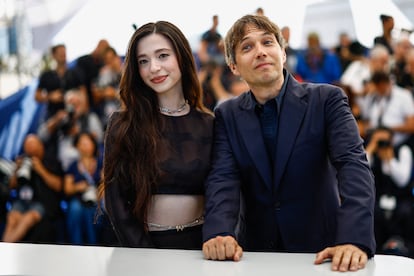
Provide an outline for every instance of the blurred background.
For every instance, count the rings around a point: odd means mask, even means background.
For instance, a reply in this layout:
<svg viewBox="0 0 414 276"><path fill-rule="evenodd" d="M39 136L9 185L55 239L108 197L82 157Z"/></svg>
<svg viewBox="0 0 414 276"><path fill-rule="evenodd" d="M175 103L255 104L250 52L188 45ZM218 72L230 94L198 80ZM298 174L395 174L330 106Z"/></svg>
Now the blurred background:
<svg viewBox="0 0 414 276"><path fill-rule="evenodd" d="M181 28L187 36L194 49L196 49L202 32L210 27L212 15L217 14L219 18L219 31L223 36L235 19L247 13L254 13L257 8L261 7L265 14L281 26L288 25L291 30L290 45L296 49L306 46L306 33L317 32L323 45L332 48L338 41L339 33L346 32L352 39L358 39L365 47L371 47L373 38L381 33L379 14L384 13L394 16L396 37L402 29L413 30L414 1L410 0L291 0L287 1L253 0L215 0L191 2L183 0L138 1L118 0L0 0L0 99L5 98L27 84L31 79L39 74L51 46L58 43L64 43L67 47L67 59L71 60L93 50L98 40L104 38L122 55L133 31L133 23L137 26L149 21L170 20Z"/></svg>
<svg viewBox="0 0 414 276"><path fill-rule="evenodd" d="M248 90L247 84L239 78L235 78L224 62L221 40L235 20L246 14L264 13L282 29L282 35L288 43L286 69L299 81L330 83L341 87L347 95L351 109L370 154L371 166L376 177L377 197L375 217L378 253L405 255L414 258L414 15L414 0L210 0L206 1L166 0L150 1L116 0L0 0L0 236L2 241L15 241L101 245L117 245L110 224L103 219L96 224L92 223L94 201L83 199L81 211L85 211L91 220L86 223L67 223L75 216L70 205L80 197L66 181L59 183L69 187L55 192L47 183L39 182L36 190L49 216L33 227L27 225L25 234L17 238L7 219L13 203L23 200L19 191L29 182L39 181L39 177L26 176L34 172L23 157L32 155L25 142L33 142L33 135L41 141L34 146L37 152L45 151L44 165L62 179L70 179L73 173L71 168L84 153L74 142L81 131L89 133L96 141L96 159L102 163L104 131L110 114L119 107L119 84L127 45L135 29L145 23L166 20L178 26L188 38L197 64L198 76L203 87L203 102L211 111L222 102ZM391 136L374 151L375 139L371 139L379 121L374 115L378 113L376 94L383 90L384 84L374 81L382 78L393 93L392 104L380 115L388 127L401 130L396 136L409 139L397 145L391 144ZM25 176L15 181L22 168ZM100 183L98 169L95 184ZM78 235L81 231L94 235Z"/></svg>

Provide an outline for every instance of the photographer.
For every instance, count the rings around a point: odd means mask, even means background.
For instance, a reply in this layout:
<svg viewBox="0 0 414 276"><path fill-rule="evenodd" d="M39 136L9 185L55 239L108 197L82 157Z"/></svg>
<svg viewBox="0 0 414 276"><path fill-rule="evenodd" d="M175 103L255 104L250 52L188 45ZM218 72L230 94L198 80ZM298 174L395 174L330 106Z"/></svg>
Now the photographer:
<svg viewBox="0 0 414 276"><path fill-rule="evenodd" d="M88 102L85 94L76 89L66 91L65 98L65 109L58 112L48 120L39 126L38 134L42 140L46 143L48 150L52 152L61 162L64 170L66 170L71 163L78 158L78 153L76 149L73 145L73 140L76 135L81 132L89 132L93 134L97 140L98 144L102 142L103 136L103 129L101 121L97 115L89 110Z"/></svg>
<svg viewBox="0 0 414 276"><path fill-rule="evenodd" d="M408 145L404 144L397 146L393 146L393 132L390 128L379 127L371 133L366 149L368 160L375 176L376 192L375 226L375 230L378 246L378 250L382 253L391 253L405 255L413 255L414 230L413 217L414 214L413 209L414 198L412 192L413 186L411 181L411 177L413 165L413 154L411 149Z"/></svg>
<svg viewBox="0 0 414 276"><path fill-rule="evenodd" d="M391 79L389 73L381 71L373 72L370 82L373 87L371 92L364 97L361 108L362 114L362 118L367 122L366 129L368 130L375 129L381 126L385 126L393 130L393 145L396 146L409 142L412 138L414 134L414 100L412 94L407 90L395 85Z"/></svg>
<svg viewBox="0 0 414 276"><path fill-rule="evenodd" d="M9 199L10 194L9 187L9 180L12 174L14 173L15 169L15 162L13 162L3 158L0 158L0 236L3 233L6 220L7 213L7 209L6 206Z"/></svg>
<svg viewBox="0 0 414 276"><path fill-rule="evenodd" d="M23 240L28 240L34 242L55 242L57 233L53 223L61 215L60 208L60 193L62 190L62 171L58 161L45 159L45 151L44 146L40 140L36 135L29 134L24 141L24 156L19 156L16 160L16 169L10 180L9 185L11 189L16 189L18 197L13 202L12 207L7 216L6 225L2 240L6 242L15 242ZM42 221L43 228L36 234L31 231L32 236L28 237L29 231L34 230L35 226L39 225Z"/></svg>
<svg viewBox="0 0 414 276"><path fill-rule="evenodd" d="M97 143L93 135L89 133L85 132L77 135L74 140L74 145L79 153L79 158L70 165L64 176L64 191L68 199L67 222L69 241L73 244L81 245L85 243L92 245L97 243L97 230L94 224L94 217L97 205L97 193L96 189L101 180L102 162Z"/></svg>
<svg viewBox="0 0 414 276"><path fill-rule="evenodd" d="M116 110L118 110L120 106L119 95L119 84L123 68L123 62L121 56L119 56L114 48L108 47L103 51L104 66L100 70L98 76L96 80L92 85L92 94L97 112L101 120L102 124L105 130L108 120L109 116Z"/></svg>
<svg viewBox="0 0 414 276"><path fill-rule="evenodd" d="M53 45L51 49L51 54L53 61L53 68L49 68L40 74L38 86L35 93L35 100L39 103L46 104L46 113L42 121L42 122L47 120L61 110L65 108L64 103L64 98L66 91L75 88L80 89L86 96L87 92L85 82L81 73L78 68L71 68L68 66L66 54L66 46L63 44Z"/></svg>

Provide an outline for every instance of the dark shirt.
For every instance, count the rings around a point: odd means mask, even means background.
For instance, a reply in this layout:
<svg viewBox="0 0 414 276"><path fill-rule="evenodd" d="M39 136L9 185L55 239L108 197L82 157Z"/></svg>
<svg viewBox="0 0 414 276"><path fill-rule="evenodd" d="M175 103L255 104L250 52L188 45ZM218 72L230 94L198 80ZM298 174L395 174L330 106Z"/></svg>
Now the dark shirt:
<svg viewBox="0 0 414 276"><path fill-rule="evenodd" d="M204 33L203 34L201 39L202 41L206 41L210 46L211 44L214 48L219 46L218 45L218 44L222 38L222 37L219 33L214 31L209 30ZM215 48L214 50L216 50Z"/></svg>
<svg viewBox="0 0 414 276"><path fill-rule="evenodd" d="M383 172L382 166L383 162L377 154L373 154L373 161L371 167L375 178L377 205L382 195L395 196L398 201L405 200L409 201L414 202L413 193L413 189L414 187L412 183L410 183L404 187L399 187L394 181L391 176ZM397 159L399 158L398 156L400 148L407 144L402 144L394 147L394 154Z"/></svg>
<svg viewBox="0 0 414 276"><path fill-rule="evenodd" d="M380 44L381 45L385 46L391 55L395 52L394 51L392 47L392 45L390 45L384 36L379 36L374 38L374 45Z"/></svg>
<svg viewBox="0 0 414 276"><path fill-rule="evenodd" d="M269 100L263 105L259 104L254 97L253 93L251 94L253 98L256 103L256 108L259 119L261 124L262 132L266 145L269 156L273 163L276 152L277 135L278 125L279 116L284 96L286 92L287 80L290 74L286 74L286 71L284 71L285 79L282 87L278 95L274 98Z"/></svg>
<svg viewBox="0 0 414 276"><path fill-rule="evenodd" d="M202 34L201 42L202 41L203 41L207 43L207 52L210 58L209 62L213 62L213 64L221 66L225 64L224 54L223 53L220 49L220 48L219 44L222 38L222 37L218 32L210 30L209 30Z"/></svg>
<svg viewBox="0 0 414 276"><path fill-rule="evenodd" d="M270 162L273 164L276 160L275 159L277 147L277 137L279 116L281 109L287 85L289 74L288 75L284 69L284 73L285 79L283 85L278 95L275 98L268 100L264 105L258 104L252 92L251 94L256 102L256 109L258 114L262 129L262 133L266 146ZM274 241L270 246L275 249L279 250L283 250L284 246L280 238L280 234L278 226L276 224L276 230ZM274 165L270 166L274 169Z"/></svg>
<svg viewBox="0 0 414 276"><path fill-rule="evenodd" d="M97 79L100 70L104 65L103 61L100 60L95 58L90 54L79 57L76 61L76 68L80 69L85 84L87 89L87 93L89 102L93 108L94 104L92 93L92 86L93 82Z"/></svg>
<svg viewBox="0 0 414 276"><path fill-rule="evenodd" d="M61 215L60 202L62 198L62 191L59 192L52 189L46 184L43 178L41 178L32 168L28 184L31 188L33 192L32 202L40 202L44 206L45 210L45 216L51 219L55 219ZM43 164L48 171L63 178L63 171L61 165L57 160L52 158L53 159L45 160L44 159ZM20 189L20 185L18 189Z"/></svg>
<svg viewBox="0 0 414 276"><path fill-rule="evenodd" d="M79 168L79 160L77 160L71 164L65 173L73 175L75 184L76 183L84 180L86 181L91 185L98 186L101 180L101 172L103 164L102 163L102 159L98 157L97 158L97 167L94 173L92 174L86 174L82 172Z"/></svg>
<svg viewBox="0 0 414 276"><path fill-rule="evenodd" d="M55 70L46 71L41 74L39 78L38 89L44 89L48 93L60 89L63 93L68 90L80 87L83 83L83 79L80 71L74 68L69 68L61 78ZM55 114L59 110L64 108L64 104L63 101L59 103L48 103L47 109L48 111L48 116Z"/></svg>
<svg viewBox="0 0 414 276"><path fill-rule="evenodd" d="M163 115L164 129L162 132L162 140L160 153L161 169L161 175L156 193L161 194L185 194L200 195L204 194L204 182L207 176L209 170L211 149L213 130L213 116L192 109L187 115L174 117Z"/></svg>

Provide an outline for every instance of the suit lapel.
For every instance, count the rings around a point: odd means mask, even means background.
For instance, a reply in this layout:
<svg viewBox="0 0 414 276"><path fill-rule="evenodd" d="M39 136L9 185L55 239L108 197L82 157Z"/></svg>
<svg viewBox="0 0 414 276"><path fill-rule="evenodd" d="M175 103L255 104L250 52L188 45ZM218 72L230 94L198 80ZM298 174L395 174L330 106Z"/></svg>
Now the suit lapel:
<svg viewBox="0 0 414 276"><path fill-rule="evenodd" d="M240 104L239 114L236 114L237 121L236 119L238 129L239 129L244 142L244 144L257 170L261 176L267 187L270 189L272 188L271 169L268 160L268 156L265 145L262 135L262 131L258 117L254 109L254 104L251 98L250 92L243 96L245 97Z"/></svg>
<svg viewBox="0 0 414 276"><path fill-rule="evenodd" d="M275 164L274 189L277 190L279 184L295 142L297 136L301 126L306 110L307 103L305 95L306 95L306 91L290 76L288 85L280 114L278 132L276 160Z"/></svg>

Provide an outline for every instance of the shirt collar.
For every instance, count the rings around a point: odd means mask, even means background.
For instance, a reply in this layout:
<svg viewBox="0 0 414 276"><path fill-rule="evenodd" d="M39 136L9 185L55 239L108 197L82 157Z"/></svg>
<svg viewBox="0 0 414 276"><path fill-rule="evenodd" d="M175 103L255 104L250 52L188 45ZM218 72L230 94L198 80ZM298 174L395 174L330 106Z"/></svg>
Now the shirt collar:
<svg viewBox="0 0 414 276"><path fill-rule="evenodd" d="M284 81L284 82L280 91L278 95L274 98L269 100L270 101L274 100L276 101L277 111L279 112L281 109L282 104L284 97L285 93L286 94L288 78L289 78L289 74L287 73L286 69L283 69ZM258 103L253 93L250 93L254 102L255 102L256 110L258 106L259 107L258 109L260 110L262 105Z"/></svg>

